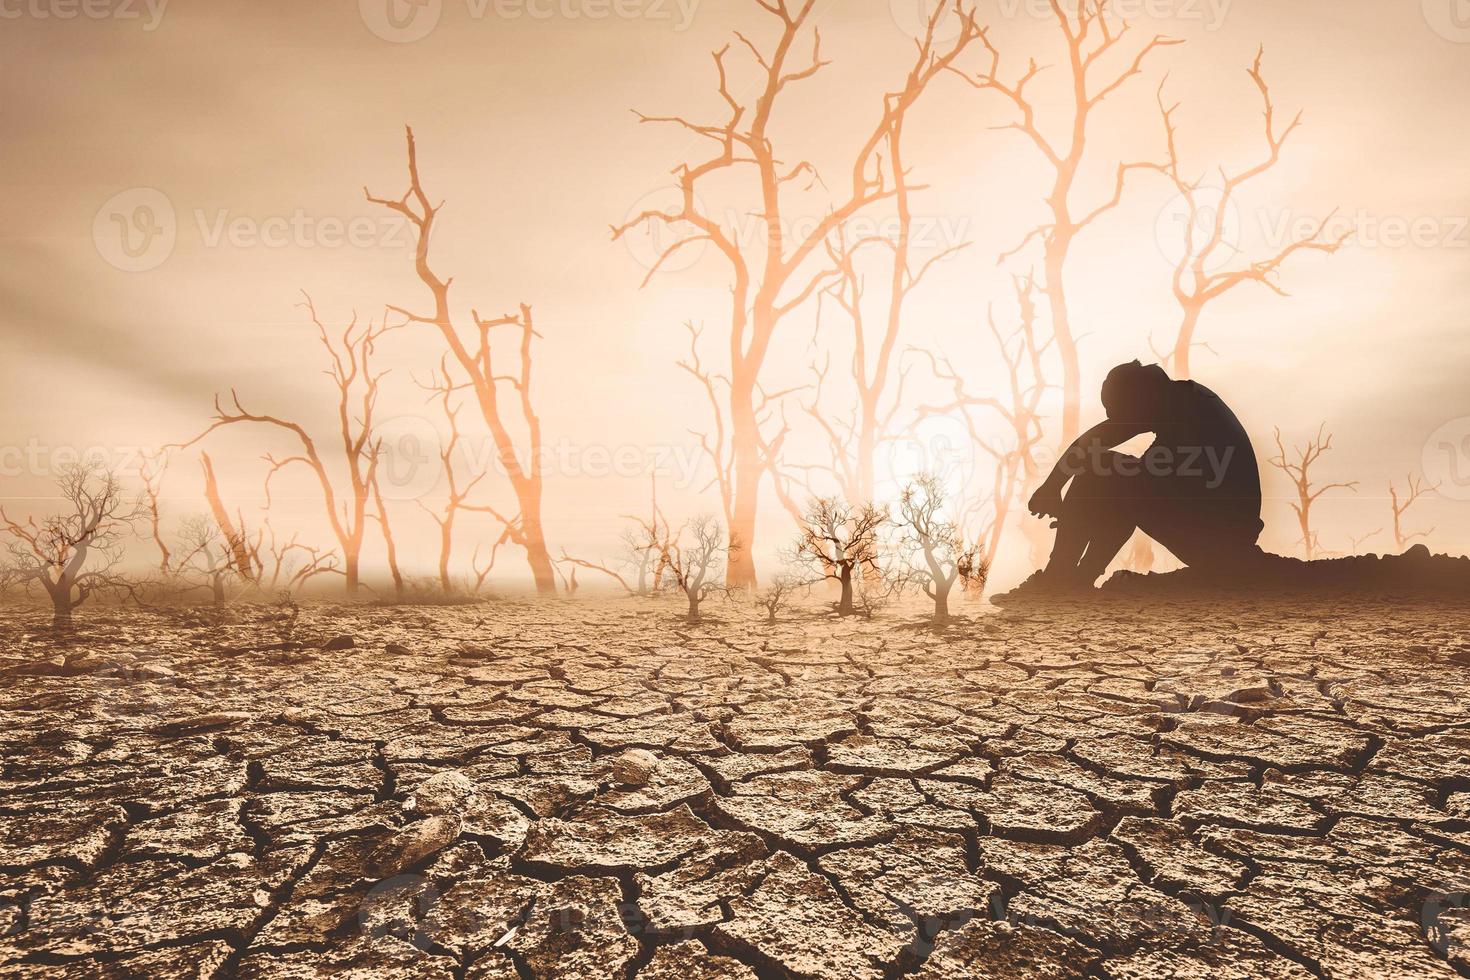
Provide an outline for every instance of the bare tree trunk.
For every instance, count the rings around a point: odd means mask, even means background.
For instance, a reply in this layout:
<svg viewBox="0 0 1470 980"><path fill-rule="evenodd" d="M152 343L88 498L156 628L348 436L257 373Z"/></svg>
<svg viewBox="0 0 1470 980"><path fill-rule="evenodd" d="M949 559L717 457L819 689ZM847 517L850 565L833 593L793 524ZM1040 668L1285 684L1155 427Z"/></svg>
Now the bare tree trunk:
<svg viewBox="0 0 1470 980"><path fill-rule="evenodd" d="M1193 339L1201 311L1201 305L1191 304L1185 306L1174 349L1171 357L1172 373L1175 378L1181 380L1190 378L1191 374L1190 354L1193 343Z"/></svg>
<svg viewBox="0 0 1470 980"><path fill-rule="evenodd" d="M378 520L386 548L386 559L394 587L396 597L402 599L405 590L403 577L397 560L396 543L391 528L378 481L375 477L372 481L372 490Z"/></svg>
<svg viewBox="0 0 1470 980"><path fill-rule="evenodd" d="M544 540L538 540L527 548L528 561L533 571L534 580L539 593L546 594L554 593L554 572L551 565L551 561ZM539 536L541 532L539 524L535 533Z"/></svg>
<svg viewBox="0 0 1470 980"><path fill-rule="evenodd" d="M453 511L449 516L440 523L440 550L438 566L441 588L447 595L455 592L450 572L450 565L452 546L453 522Z"/></svg>
<svg viewBox="0 0 1470 980"><path fill-rule="evenodd" d="M203 470L205 495L216 522L224 536L226 545L232 556L237 574L246 582L255 582L257 578L243 530L235 528L222 501L210 456L206 453L200 453Z"/></svg>
<svg viewBox="0 0 1470 980"><path fill-rule="evenodd" d="M525 546L528 562L539 594L555 595L556 579L553 564L546 545L540 513L539 489L535 498L522 497L522 527L525 537Z"/></svg>
<svg viewBox="0 0 1470 980"><path fill-rule="evenodd" d="M1045 262L1046 278L1043 289L1048 300L1054 336L1063 371L1063 394L1062 427L1058 444L1069 446L1080 432L1080 364L1076 340L1071 330L1068 305L1065 293L1064 270L1071 239L1055 239L1048 244Z"/></svg>
<svg viewBox="0 0 1470 980"><path fill-rule="evenodd" d="M727 562L726 583L732 589L751 589L757 585L753 551L759 491L764 466L761 455L755 410L753 377L732 384L731 399L733 424L732 445L734 480L729 532L730 548Z"/></svg>
<svg viewBox="0 0 1470 980"><path fill-rule="evenodd" d="M841 590L837 610L838 615L845 616L853 615L855 611L854 599L853 570L849 567L842 567L839 576Z"/></svg>
<svg viewBox="0 0 1470 980"><path fill-rule="evenodd" d="M73 590L70 580L63 574L61 579L55 586L48 582L43 582L53 605L53 628L65 628L71 625L73 612L75 605L73 601Z"/></svg>

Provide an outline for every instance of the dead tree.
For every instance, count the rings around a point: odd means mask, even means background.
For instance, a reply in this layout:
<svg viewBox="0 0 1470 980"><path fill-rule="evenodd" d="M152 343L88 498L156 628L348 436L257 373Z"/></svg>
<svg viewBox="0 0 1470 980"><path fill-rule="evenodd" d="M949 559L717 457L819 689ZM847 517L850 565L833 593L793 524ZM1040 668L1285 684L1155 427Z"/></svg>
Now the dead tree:
<svg viewBox="0 0 1470 980"><path fill-rule="evenodd" d="M405 581L398 561L396 541L393 534L382 492L380 479L373 479L372 488L375 511L367 516L379 525L385 547L385 559L396 596L401 600L405 591Z"/></svg>
<svg viewBox="0 0 1470 980"><path fill-rule="evenodd" d="M1051 341L1040 342L1036 327L1035 282L1029 275L1012 277L1018 312L1018 326L1007 334L997 324L993 304L987 312L987 326L1006 372L1007 390L1002 397L972 394L964 376L949 359L924 349L911 352L926 359L934 377L950 388L948 401L921 406L917 413L920 418L937 415L958 416L965 420L972 444L990 456L995 463L989 497L991 515L981 535L984 553L993 560L1000 550L1015 501L1027 499L1043 475L1038 457L1045 438L1041 414L1041 401L1048 387L1043 360ZM997 415L1004 423L1007 435L999 442L986 437L974 413ZM1045 544L1034 540L1031 557L1036 562L1041 556L1036 553Z"/></svg>
<svg viewBox="0 0 1470 980"><path fill-rule="evenodd" d="M229 556L236 572L245 582L256 583L259 579L260 567L250 552L244 520L237 510L236 517L232 520L223 502L210 457L207 453L201 453L201 464L204 481L204 493L212 514L229 550Z"/></svg>
<svg viewBox="0 0 1470 980"><path fill-rule="evenodd" d="M532 346L537 335L531 307L521 303L516 311L486 319L472 308L469 327L462 329L451 314L450 297L451 278L441 278L430 266L429 252L435 224L443 204L433 204L421 185L413 130L406 129L409 188L397 199L378 198L364 189L367 199L406 217L416 233L415 273L432 297L432 313L417 314L396 306L389 309L411 323L425 324L438 331L457 370L463 374L495 443L498 461L509 482L519 510L508 517L489 507L483 509L501 522L504 538L524 550L539 593L556 593L556 575L546 542L542 514L543 477L541 420L535 411L532 394L533 370ZM509 374L497 362L493 340L504 327L516 335L518 367ZM502 401L503 390L513 391L517 407L513 410ZM524 446L518 445L514 427L524 430Z"/></svg>
<svg viewBox="0 0 1470 980"><path fill-rule="evenodd" d="M286 539L279 539L267 516L249 544L249 563L255 570L255 582L263 591L290 594L297 591L313 578L322 575L342 575L344 571L335 552L301 543L297 533Z"/></svg>
<svg viewBox="0 0 1470 980"><path fill-rule="evenodd" d="M1262 73L1263 47L1248 72L1263 102L1265 152L1255 164L1232 173L1219 166L1219 187L1206 190L1204 177L1192 181L1181 175L1176 128L1172 117L1179 105L1165 106L1160 86L1159 105L1167 140L1167 162L1158 169L1172 182L1184 207L1181 248L1172 279L1173 295L1181 310L1181 320L1171 347L1160 359L1176 378L1189 378L1191 350L1197 345L1195 337L1203 309L1209 304L1243 283L1256 283L1282 296L1287 295L1276 281L1280 268L1294 255L1304 252L1336 253L1349 236L1347 232L1333 239L1325 236L1332 214L1309 233L1285 244L1272 254L1244 264L1238 259L1239 243L1227 240L1230 230L1229 218L1240 190L1278 164L1285 143L1302 121L1300 112L1279 133L1271 93Z"/></svg>
<svg viewBox="0 0 1470 980"><path fill-rule="evenodd" d="M656 478L655 474L651 479L650 511L647 517L624 515L632 526L625 529L621 536L622 551L618 563L623 570L634 577L632 582L621 572L607 564L574 557L564 549L556 564L596 572L611 579L630 596L656 595L660 593L675 543L675 536L657 501Z"/></svg>
<svg viewBox="0 0 1470 980"><path fill-rule="evenodd" d="M882 578L879 535L890 520L887 511L870 504L854 506L836 497L812 498L806 509L793 555L793 563L811 569L819 580L829 580L838 583L840 591L835 610L838 615L851 616L857 612L854 602L856 578L864 572L872 572L875 578Z"/></svg>
<svg viewBox="0 0 1470 980"><path fill-rule="evenodd" d="M116 474L95 466L80 464L61 469L56 482L61 512L38 520L34 515L22 521L13 520L0 506L0 524L9 537L9 578L26 588L39 583L52 603L54 624L60 628L70 624L74 610L98 594L132 592L133 586L120 572L123 539L131 531L133 523L146 515L146 507L127 497Z"/></svg>
<svg viewBox="0 0 1470 980"><path fill-rule="evenodd" d="M687 622L698 625L702 620L700 608L704 600L723 587L720 565L725 561L727 545L723 529L713 517L698 517L677 535L669 555L669 573L688 601ZM685 544L685 530L689 536L689 543Z"/></svg>
<svg viewBox="0 0 1470 980"><path fill-rule="evenodd" d="M143 485L143 505L149 525L151 537L160 554L158 570L160 576L167 579L173 572L173 555L164 537L160 504L163 483L170 461L167 449L142 453L139 476Z"/></svg>
<svg viewBox="0 0 1470 980"><path fill-rule="evenodd" d="M1321 496L1332 489L1356 489L1357 481L1330 483L1318 486L1313 484L1310 472L1312 466L1331 448L1332 436L1325 433L1325 421L1315 437L1304 445L1294 450L1295 457L1289 460L1278 426L1275 430L1275 441L1279 453L1268 461L1274 467L1282 471L1292 482L1298 498L1291 506L1298 519L1306 560L1311 561L1316 557L1319 549L1317 534L1312 530L1310 520L1312 507Z"/></svg>
<svg viewBox="0 0 1470 980"><path fill-rule="evenodd" d="M787 607L793 596L797 591L810 585L807 580L800 576L788 573L778 573L757 593L755 599L757 606L766 611L768 624L776 624L779 611Z"/></svg>
<svg viewBox="0 0 1470 980"><path fill-rule="evenodd" d="M373 373L372 362L378 340L395 327L367 325L360 330L356 315L335 341L319 317L308 295L303 304L318 332L329 359L327 372L337 390L338 437L346 463L348 483L340 503L338 491L314 439L301 424L275 416L251 413L244 408L237 393L231 388L231 407L226 410L216 396L214 421L204 432L180 448L190 447L222 427L246 423L275 427L293 435L302 453L281 459L267 454L266 498L269 507L271 480L279 471L294 464L304 464L313 472L320 486L327 518L342 552L347 595L354 598L359 592L361 555L366 534L368 502L375 489L381 445L374 432L374 416L381 379L386 372ZM220 526L229 536L227 516ZM378 517L386 530L386 514L379 513Z"/></svg>
<svg viewBox="0 0 1470 980"><path fill-rule="evenodd" d="M634 595L647 596L657 591L666 549L658 548L643 531L641 523L636 527L625 528L621 536L621 545L625 563L634 579L631 590Z"/></svg>
<svg viewBox="0 0 1470 980"><path fill-rule="evenodd" d="M180 529L179 550L180 558L173 577L183 583L184 591L206 590L210 595L212 602L217 608L228 601L231 582L239 579L234 550L219 527L211 518L200 516L185 521Z"/></svg>
<svg viewBox="0 0 1470 980"><path fill-rule="evenodd" d="M558 561L554 567L557 574L562 583L562 590L568 598L573 598L580 587L577 577L578 564L572 563L566 563ZM569 566L569 571L564 569L564 565Z"/></svg>
<svg viewBox="0 0 1470 980"><path fill-rule="evenodd" d="M922 475L904 488L899 499L896 525L903 534L902 545L910 577L934 603L933 620L942 623L949 619L948 599L956 582L965 583L967 591L972 591L968 584L975 583L982 587L988 577L990 564L980 544L967 542L957 524L945 517L946 493L938 479L930 475Z"/></svg>
<svg viewBox="0 0 1470 980"><path fill-rule="evenodd" d="M462 438L458 418L460 407L453 402L457 389L450 379L446 361L442 359L439 374L431 375L429 383L422 386L432 393L431 397L438 400L449 429L449 439L440 443L439 457L447 488L446 496L441 507L437 511L420 500L419 505L437 525L439 531L438 572L441 590L447 595L452 595L456 589L451 570L455 527L460 512L480 509L466 503L475 488L487 474L483 473L474 474L468 481L461 479L455 460Z"/></svg>
<svg viewBox="0 0 1470 980"><path fill-rule="evenodd" d="M1351 550L1351 554L1356 556L1362 553L1363 545L1370 539L1376 536L1382 532L1382 527L1359 536L1350 537Z"/></svg>
<svg viewBox="0 0 1470 980"><path fill-rule="evenodd" d="M1423 479L1410 474L1407 478L1407 488L1402 499L1393 481L1389 483L1390 498L1393 520L1393 532L1397 551L1402 552L1417 539L1426 538L1436 530L1432 527L1425 531L1407 532L1403 526L1403 518L1408 511L1420 498L1437 490L1438 484L1426 485Z"/></svg>
<svg viewBox="0 0 1470 980"><path fill-rule="evenodd" d="M557 562L558 571L562 576L569 593L576 588L576 572L578 568L594 572L612 579L629 595L639 594L635 588L621 573L605 564L571 556L564 548ZM564 567L570 568L570 577L560 570Z"/></svg>
<svg viewBox="0 0 1470 980"><path fill-rule="evenodd" d="M891 234L865 234L853 237L845 227L836 228L824 244L830 265L837 271L837 279L818 296L818 332L824 299L834 300L850 324L852 347L850 373L855 392L855 406L849 423L845 427L829 419L820 404L825 370L818 372L817 393L807 410L828 438L832 476L837 479L840 492L848 500L874 500L875 454L903 401L903 376L900 372L894 397L885 404L885 395L890 387L907 301L935 265L964 248L964 243L949 243L917 264L914 257L912 197L916 189L908 178L903 138L905 119L901 114L893 118L885 143L893 179L894 217ZM923 74L934 60L933 26L932 20L906 84L906 90L925 84ZM978 35L966 14L956 6L955 13L961 19L962 43L949 49L947 60L952 62ZM866 297L866 272L870 270L883 288L876 311L872 311ZM942 1L935 6L934 17L943 17L945 5ZM862 261L869 252L877 257L875 263Z"/></svg>
<svg viewBox="0 0 1470 980"><path fill-rule="evenodd" d="M773 399L761 387L762 370L782 322L835 279L834 271L821 260L824 243L872 205L895 198L904 179L884 157L913 107L929 87L979 35L972 13L954 6L961 25L954 42L942 46L936 39L938 23L948 11L937 7L918 46L915 64L898 91L885 94L877 121L854 154L850 187L807 228L794 232L786 192L800 180L803 191L820 182L812 163L777 149L772 136L789 88L814 77L828 64L822 57L819 30L811 29L811 57L803 59L793 53L807 31L816 0L757 0L756 6L773 19L780 36L765 50L742 33L735 36L756 66L760 90L752 101L733 93L727 67L730 44L713 53L718 92L727 114L712 122L696 122L682 116L639 116L640 122L673 125L713 145L710 156L679 164L673 171L681 200L678 208L647 210L611 230L616 241L635 229L666 228L675 235L644 278L645 286L671 257L694 245L711 244L729 266L732 287L728 341L730 372L717 394L712 374L699 374L716 411L716 435L704 443L716 467L732 545L727 576L730 587L747 588L755 584L754 550L757 506L761 480L775 465L784 431L769 435L765 409ZM751 174L750 206L738 209L756 223L756 255L744 253L741 229L723 221L701 203L700 194L738 178L743 172Z"/></svg>
<svg viewBox="0 0 1470 980"><path fill-rule="evenodd" d="M656 594L660 592L668 567L675 535L658 502L655 474L651 479L651 490L649 510L647 517L628 515L624 518L633 525L622 535L629 562L636 573L636 595Z"/></svg>
<svg viewBox="0 0 1470 980"><path fill-rule="evenodd" d="M509 541L504 531L492 546L486 564L480 565L480 552L481 546L478 542L471 558L471 594L477 596L481 594L489 576L493 571L500 548Z"/></svg>
<svg viewBox="0 0 1470 980"><path fill-rule="evenodd" d="M1042 289L1050 309L1052 329L1062 366L1063 407L1060 445L1069 445L1080 431L1081 375L1078 340L1068 304L1066 274L1073 244L1082 232L1120 203L1130 171L1157 168L1157 163L1129 162L1118 164L1112 196L1089 206L1077 202L1075 191L1100 104L1141 72L1146 58L1157 49L1183 42L1157 34L1110 68L1129 32L1129 24L1112 20L1106 0L1049 0L1051 11L1066 51L1064 67L1069 95L1067 108L1053 124L1043 124L1028 88L1044 67L1033 58L1014 81L1002 80L1002 54L985 29L979 37L989 56L989 65L977 74L963 76L979 90L996 92L1014 108L1017 117L1004 128L1021 132L1038 150L1050 179L1045 198L1051 220L1030 231L1018 245L1001 256L1002 262L1024 250L1033 241L1041 241L1044 270ZM1046 135L1047 130L1066 134L1060 140Z"/></svg>

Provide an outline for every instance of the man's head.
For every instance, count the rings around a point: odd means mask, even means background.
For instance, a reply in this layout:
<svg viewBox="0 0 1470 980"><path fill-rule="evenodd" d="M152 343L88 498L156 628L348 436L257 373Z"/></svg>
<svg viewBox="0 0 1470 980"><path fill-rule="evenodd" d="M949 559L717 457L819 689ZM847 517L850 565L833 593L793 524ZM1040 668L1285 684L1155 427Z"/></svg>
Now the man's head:
<svg viewBox="0 0 1470 980"><path fill-rule="evenodd" d="M1136 360L1116 367L1107 374L1102 387L1101 398L1108 417L1115 420L1143 419L1151 417L1158 409L1170 379L1162 367L1156 364L1145 366Z"/></svg>

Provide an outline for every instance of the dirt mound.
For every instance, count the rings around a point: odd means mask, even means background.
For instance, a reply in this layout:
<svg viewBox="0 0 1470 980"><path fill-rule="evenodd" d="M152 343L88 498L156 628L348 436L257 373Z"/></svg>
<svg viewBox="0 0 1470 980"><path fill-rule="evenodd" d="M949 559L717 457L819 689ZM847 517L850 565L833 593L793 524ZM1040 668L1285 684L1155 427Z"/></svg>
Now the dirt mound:
<svg viewBox="0 0 1470 980"><path fill-rule="evenodd" d="M1202 597L1232 595L1295 597L1300 596L1370 596L1376 598L1470 598L1470 557L1431 554L1424 545L1415 545L1400 555L1369 555L1308 561L1262 552L1257 561L1228 574L1191 568L1165 573L1117 572L1101 586L1102 594L1115 597Z"/></svg>

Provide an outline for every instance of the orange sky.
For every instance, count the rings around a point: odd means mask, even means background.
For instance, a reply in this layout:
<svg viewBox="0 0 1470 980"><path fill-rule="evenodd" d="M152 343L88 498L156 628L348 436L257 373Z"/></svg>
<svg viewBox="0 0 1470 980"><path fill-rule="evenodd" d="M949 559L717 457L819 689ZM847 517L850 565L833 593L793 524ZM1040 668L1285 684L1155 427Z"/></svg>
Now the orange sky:
<svg viewBox="0 0 1470 980"><path fill-rule="evenodd" d="M0 0L1 101L0 316L8 356L0 366L4 492L17 512L37 507L51 466L70 450L163 444L198 434L215 391L236 387L247 404L331 433L333 408L313 330L296 303L305 289L328 320L380 315L384 304L422 305L404 230L363 200L362 187L396 195L403 187L402 125L415 126L427 188L446 202L434 257L465 305L496 312L531 303L540 332L537 398L554 461L546 493L549 542L590 558L614 552L621 515L640 507L656 464L672 515L719 510L689 431L708 425L704 395L674 363L686 351L685 320L706 323L714 359L727 286L713 255L659 275L640 291L648 252L612 241L607 228L667 190L669 168L696 148L677 130L638 125L630 110L704 115L717 110L709 53L738 29L767 40L770 25L748 0L452 0L285 3ZM1180 36L1187 44L1162 51L1103 111L1079 198L1108 192L1117 160L1156 157L1161 143L1153 92L1167 71L1187 171L1248 162L1260 151L1259 106L1245 72L1260 43L1279 111L1306 113L1279 166L1240 201L1239 242L1245 256L1335 208L1355 240L1337 255L1293 259L1280 279L1288 298L1246 285L1206 311L1193 373L1233 404L1266 457L1274 424L1298 442L1325 420L1337 437L1322 478L1361 481L1359 491L1324 497L1317 522L1326 549L1388 524L1387 481L1430 464L1449 484L1411 520L1442 551L1470 549L1469 335L1463 296L1470 268L1470 136L1463 96L1470 87L1470 16L1462 0L1380 3L1315 0L1131 0L1136 33ZM1000 381L983 318L987 303L1010 315L1009 277L1035 260L994 261L1041 219L1042 174L999 100L951 80L937 86L912 124L908 157L926 190L914 205L930 244L972 243L939 266L913 302L902 345L943 349L982 391ZM774 134L784 153L837 177L793 200L796 219L822 214L879 102L909 60L918 0L827 0L816 15L830 67L792 93ZM1172 195L1162 178L1143 176L1078 245L1069 288L1083 347L1085 415L1097 415L1096 388L1108 366L1162 345L1176 321L1162 236ZM382 416L410 434L438 424L414 383L440 356L436 338L415 328L385 340ZM1034 0L995 0L979 7L1007 54L1055 60L1054 27ZM227 495L248 512L260 496L261 453L293 448L270 432L238 430L217 437ZM433 505L437 488L412 477L392 503L409 565L426 572L435 557L416 496ZM814 350L810 311L793 320L771 361L770 388L804 383ZM301 474L279 486L276 521L321 534L313 485ZM1287 551L1296 537L1279 474L1267 473L1266 545ZM112 214L139 215L151 204L162 250L128 257ZM197 465L182 458L169 485L171 520L199 511ZM790 522L766 494L762 552L786 542ZM804 428L788 448L795 460L820 450ZM843 328L815 340L844 362ZM1025 563L1013 548L997 579L1015 579ZM939 397L914 371L909 401ZM491 527L468 521L463 553ZM509 493L497 482L487 498L509 506ZM521 563L506 557L506 582L521 574Z"/></svg>

